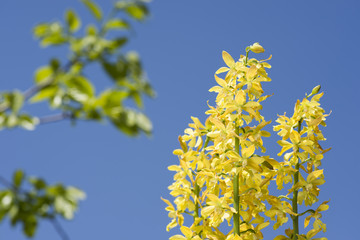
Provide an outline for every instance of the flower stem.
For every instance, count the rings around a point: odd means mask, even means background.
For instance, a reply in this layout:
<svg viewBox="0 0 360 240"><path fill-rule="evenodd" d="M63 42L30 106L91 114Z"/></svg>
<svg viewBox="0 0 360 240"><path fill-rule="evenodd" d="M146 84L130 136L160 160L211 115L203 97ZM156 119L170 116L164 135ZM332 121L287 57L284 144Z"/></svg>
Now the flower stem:
<svg viewBox="0 0 360 240"><path fill-rule="evenodd" d="M236 234L240 236L240 215L239 210L240 210L239 206L240 201L239 192L239 173L238 173L234 176L233 183L233 191L234 207L236 211L233 216L233 221L234 227L233 225L234 234ZM239 138L237 137L235 137L235 150L238 154L239 152ZM239 127L236 127L235 132L238 137L239 135Z"/></svg>
<svg viewBox="0 0 360 240"><path fill-rule="evenodd" d="M299 228L299 216L295 215L293 217L292 215L293 225L293 235L292 239L294 240L298 240ZM298 191L296 188L293 193L292 204L293 212L297 214L298 212L298 206L297 202L298 198ZM294 175L294 187L299 181L299 176L300 160L301 159L297 158L297 162L295 166L295 169L296 171ZM301 127L301 119L298 124L298 131L300 135Z"/></svg>

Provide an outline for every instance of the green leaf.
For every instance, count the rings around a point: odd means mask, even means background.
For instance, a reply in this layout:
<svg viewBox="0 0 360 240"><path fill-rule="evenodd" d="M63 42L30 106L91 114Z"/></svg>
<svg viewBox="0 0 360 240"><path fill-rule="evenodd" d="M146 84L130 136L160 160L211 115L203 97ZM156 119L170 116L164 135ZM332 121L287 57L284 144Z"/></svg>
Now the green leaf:
<svg viewBox="0 0 360 240"><path fill-rule="evenodd" d="M53 74L53 70L52 68L48 66L44 66L44 67L39 68L35 73L34 79L35 83L39 84L42 83L49 81Z"/></svg>
<svg viewBox="0 0 360 240"><path fill-rule="evenodd" d="M123 111L122 101L126 98L128 97L128 93L124 91L118 90L107 90L102 93L97 101L97 105L103 108L105 114L111 117L115 117L115 119L117 115Z"/></svg>
<svg viewBox="0 0 360 240"><path fill-rule="evenodd" d="M18 122L19 120L19 126L27 130L34 130L37 124L38 126L39 122L39 119L36 117L32 117L28 115L24 114L20 116L19 117Z"/></svg>
<svg viewBox="0 0 360 240"><path fill-rule="evenodd" d="M12 204L14 200L14 193L10 190L5 190L7 191L0 192L0 209L3 210L3 209L7 211L10 207ZM1 218L0 216L0 220L1 222Z"/></svg>
<svg viewBox="0 0 360 240"><path fill-rule="evenodd" d="M81 22L76 13L72 10L68 10L66 13L65 20L66 18L66 22L70 31L71 32L75 32L80 28L81 24Z"/></svg>
<svg viewBox="0 0 360 240"><path fill-rule="evenodd" d="M115 29L113 30L120 30L127 29L129 28L129 24L124 20L120 19L112 19L107 22L106 21L105 28L109 30Z"/></svg>
<svg viewBox="0 0 360 240"><path fill-rule="evenodd" d="M34 177L30 177L28 181L33 185L35 189L40 190L41 190L45 189L47 185L45 181L43 179Z"/></svg>
<svg viewBox="0 0 360 240"><path fill-rule="evenodd" d="M8 128L12 128L16 126L18 122L18 119L16 115L12 113L13 114L8 115L6 119L5 126Z"/></svg>
<svg viewBox="0 0 360 240"><path fill-rule="evenodd" d="M96 5L93 1L89 0L81 0L86 6L98 21L100 21L102 18L102 12L99 6Z"/></svg>
<svg viewBox="0 0 360 240"><path fill-rule="evenodd" d="M21 170L16 170L13 175L13 182L14 186L18 188L22 183L24 179L25 176L23 171Z"/></svg>
<svg viewBox="0 0 360 240"><path fill-rule="evenodd" d="M152 124L150 120L147 116L142 113L138 113L137 116L137 120L136 118L137 124L141 130L145 132L146 134L150 134L152 131Z"/></svg>
<svg viewBox="0 0 360 240"><path fill-rule="evenodd" d="M137 20L144 20L148 14L148 8L143 4L139 4L139 3L137 4L133 4L126 7L125 10L127 14Z"/></svg>
<svg viewBox="0 0 360 240"><path fill-rule="evenodd" d="M62 34L56 33L43 38L41 42L41 45L44 47L51 45L60 45L65 43L66 42L66 38L63 37Z"/></svg>
<svg viewBox="0 0 360 240"><path fill-rule="evenodd" d="M69 88L69 95L74 98L74 100L81 102L85 102L86 101L90 98L94 96L94 88L92 84L85 77L81 76L75 76L77 77L70 78L66 83L66 84Z"/></svg>
<svg viewBox="0 0 360 240"><path fill-rule="evenodd" d="M54 85L54 86L47 87L38 92L37 94L33 96L30 100L31 103L39 102L48 99L50 99L56 95L56 91L57 92L59 87Z"/></svg>
<svg viewBox="0 0 360 240"><path fill-rule="evenodd" d="M33 237L36 231L37 227L37 220L35 215L29 215L24 219L23 226L23 231L25 235L29 237Z"/></svg>
<svg viewBox="0 0 360 240"><path fill-rule="evenodd" d="M57 185L47 187L46 190L47 193L51 196L63 196L66 192L66 191L63 185L59 184L55 184Z"/></svg>
<svg viewBox="0 0 360 240"><path fill-rule="evenodd" d="M143 108L143 103L140 93L137 91L132 91L130 94L131 98L132 97L136 104L139 108Z"/></svg>
<svg viewBox="0 0 360 240"><path fill-rule="evenodd" d="M109 47L110 51L113 52L114 52L120 48L127 43L128 39L125 37L120 37L122 38L117 38L112 41L111 42L108 47Z"/></svg>
<svg viewBox="0 0 360 240"><path fill-rule="evenodd" d="M98 31L97 32L97 27L95 25L91 24L89 24L86 29L86 33L91 36L96 36Z"/></svg>
<svg viewBox="0 0 360 240"><path fill-rule="evenodd" d="M59 196L55 198L54 207L55 211L63 216L65 219L70 220L74 217L74 211L76 210L76 206L67 200L62 196Z"/></svg>
<svg viewBox="0 0 360 240"><path fill-rule="evenodd" d="M118 62L114 63L109 62L105 60L102 61L102 66L104 70L115 82L124 81L128 72L128 66L126 62L120 59Z"/></svg>
<svg viewBox="0 0 360 240"><path fill-rule="evenodd" d="M46 24L38 24L38 25L34 27L33 31L34 35L38 38L41 38L47 35L49 31L49 24L45 23Z"/></svg>
<svg viewBox="0 0 360 240"><path fill-rule="evenodd" d="M76 202L80 200L84 200L86 198L86 194L81 190L77 188L70 186L66 188L66 195L67 199L73 202Z"/></svg>
<svg viewBox="0 0 360 240"><path fill-rule="evenodd" d="M24 101L24 97L22 93L18 91L14 91L11 96L11 108L14 113L16 113L20 110L23 105Z"/></svg>

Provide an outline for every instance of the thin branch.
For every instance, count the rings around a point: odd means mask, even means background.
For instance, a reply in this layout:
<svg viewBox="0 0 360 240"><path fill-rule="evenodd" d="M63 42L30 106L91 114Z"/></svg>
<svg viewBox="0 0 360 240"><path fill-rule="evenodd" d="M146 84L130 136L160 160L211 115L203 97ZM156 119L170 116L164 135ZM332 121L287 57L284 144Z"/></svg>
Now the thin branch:
<svg viewBox="0 0 360 240"><path fill-rule="evenodd" d="M71 118L72 118L72 114L68 112L63 112L59 114L57 114L46 116L39 118L39 124L44 124L56 122Z"/></svg>
<svg viewBox="0 0 360 240"><path fill-rule="evenodd" d="M23 92L24 99L27 100L31 98L33 96L38 92L50 85L52 84L55 79L53 78L52 78L47 81L41 84L36 85L29 88Z"/></svg>
<svg viewBox="0 0 360 240"><path fill-rule="evenodd" d="M32 86L26 90L22 92L22 93L24 97L25 101L29 100L30 98L43 89L51 85L55 80L55 76L53 76L53 77L42 83L37 85ZM69 60L65 66L63 67L63 71L65 72L69 71L69 70L75 63L79 61L79 59L80 58L76 57L72 60ZM3 112L7 111L10 107L10 105L8 104L0 104L0 113Z"/></svg>
<svg viewBox="0 0 360 240"><path fill-rule="evenodd" d="M61 238L63 240L70 240L70 239L67 233L66 233L64 229L61 225L57 220L55 217L51 219L50 220L50 221L54 227L56 231Z"/></svg>

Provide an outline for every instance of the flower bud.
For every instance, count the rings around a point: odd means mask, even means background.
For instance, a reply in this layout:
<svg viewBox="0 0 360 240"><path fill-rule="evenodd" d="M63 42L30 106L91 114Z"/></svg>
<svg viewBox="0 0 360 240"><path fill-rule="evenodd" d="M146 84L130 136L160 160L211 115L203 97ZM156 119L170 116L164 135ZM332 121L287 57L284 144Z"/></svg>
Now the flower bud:
<svg viewBox="0 0 360 240"><path fill-rule="evenodd" d="M263 47L258 43L254 43L254 44L250 46L250 50L255 53L263 53L265 51Z"/></svg>
<svg viewBox="0 0 360 240"><path fill-rule="evenodd" d="M315 95L316 94L320 91L321 87L320 85L317 86L312 89L311 95Z"/></svg>

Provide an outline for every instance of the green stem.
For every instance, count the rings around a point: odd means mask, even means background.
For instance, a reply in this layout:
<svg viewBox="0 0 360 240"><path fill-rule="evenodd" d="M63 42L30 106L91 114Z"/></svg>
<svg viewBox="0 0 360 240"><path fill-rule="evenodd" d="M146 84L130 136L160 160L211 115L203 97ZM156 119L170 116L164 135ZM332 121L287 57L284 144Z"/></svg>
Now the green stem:
<svg viewBox="0 0 360 240"><path fill-rule="evenodd" d="M194 214L193 217L195 223L196 218L200 217L199 212L200 207L199 204L199 199L198 201L199 197L200 191L201 190L199 185L195 182L195 187L194 192L196 197L195 208ZM208 138L207 136L206 139L204 143L202 151L205 152L205 148L207 147L210 140L209 136ZM201 238L201 233L200 236Z"/></svg>
<svg viewBox="0 0 360 240"><path fill-rule="evenodd" d="M249 52L251 50L247 50L246 52L245 65L246 67L247 64Z"/></svg>
<svg viewBox="0 0 360 240"><path fill-rule="evenodd" d="M199 205L198 201L200 190L200 189L199 185L195 183L195 192L194 190L196 198L194 217L194 222L198 216L199 218Z"/></svg>
<svg viewBox="0 0 360 240"><path fill-rule="evenodd" d="M293 217L292 215L293 225L293 231L294 231L292 240L298 240L299 228L299 217L298 215L294 215ZM292 204L293 212L297 214L298 212L298 202L297 204L298 198L298 191L296 188L293 193ZM297 162L295 166L295 169L296 171L294 175L294 187L299 181L299 176L300 160L301 159L297 158ZM298 124L298 131L300 135L301 127L301 121L303 120L300 120Z"/></svg>
<svg viewBox="0 0 360 240"><path fill-rule="evenodd" d="M240 201L239 192L239 173L238 173L234 176L233 183L233 191L234 207L236 211L233 216L233 220L234 226L233 225L234 234L236 234L240 236L240 215L239 211L240 209L239 205ZM235 150L238 154L239 152L239 145L240 145L238 137L235 137ZM239 136L239 127L236 127L235 131L237 136Z"/></svg>

